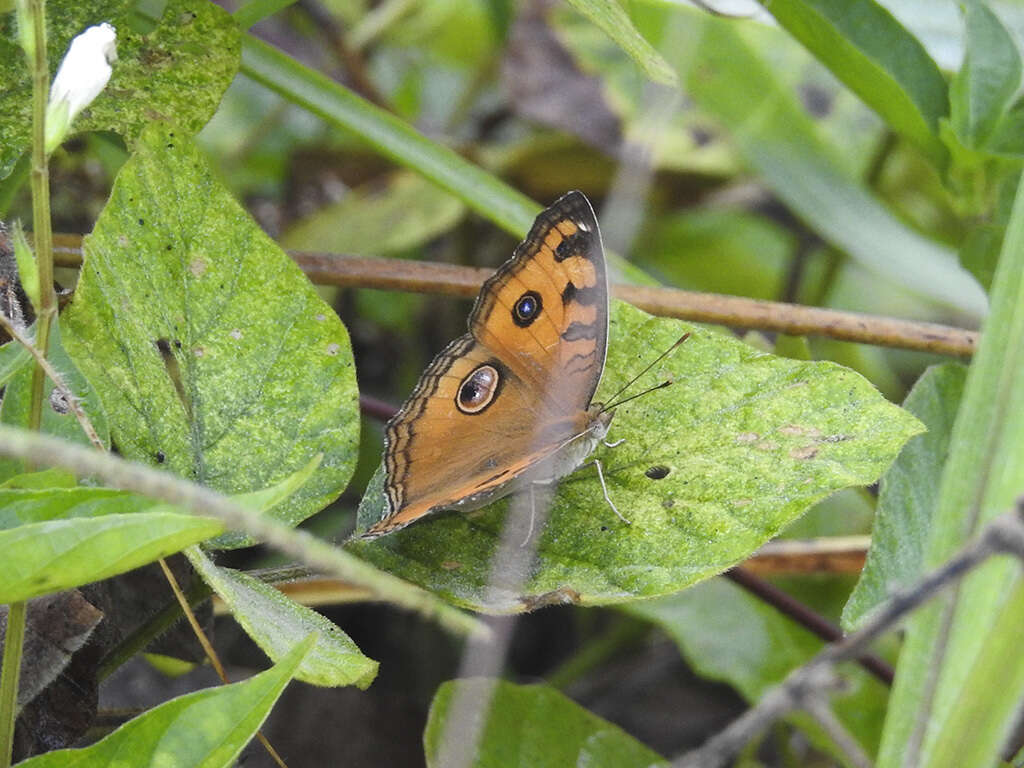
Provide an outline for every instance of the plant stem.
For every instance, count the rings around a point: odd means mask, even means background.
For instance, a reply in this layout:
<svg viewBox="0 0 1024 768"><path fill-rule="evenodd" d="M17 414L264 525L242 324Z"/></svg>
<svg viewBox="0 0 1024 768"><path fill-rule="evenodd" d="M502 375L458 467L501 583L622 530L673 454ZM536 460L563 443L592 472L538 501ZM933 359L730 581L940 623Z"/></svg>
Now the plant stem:
<svg viewBox="0 0 1024 768"><path fill-rule="evenodd" d="M26 0L19 20L31 24L32 46L28 58L33 87L32 114L33 118L31 180L33 204L33 224L39 273L41 306L37 308L37 343L45 357L51 322L56 313L57 304L53 283L52 237L50 217L47 159L45 151L45 117L47 105L49 74L47 59L45 25L45 0ZM26 602L17 602L9 606L3 653L3 666L0 672L0 768L7 768L11 764L16 716L18 683L21 666L26 615ZM29 425L31 430L38 430L41 422L45 376L44 369L37 363L33 371Z"/></svg>
<svg viewBox="0 0 1024 768"><path fill-rule="evenodd" d="M7 618L2 665L0 672L0 768L8 768L11 764L13 749L13 740L16 715L18 681L20 671L26 615L26 601L10 604Z"/></svg>
<svg viewBox="0 0 1024 768"><path fill-rule="evenodd" d="M36 347L46 356L51 325L57 313L57 301L53 286L52 236L48 176L48 162L45 150L45 120L48 96L49 74L47 59L45 27L45 0L27 0L28 16L31 21L34 50L29 61L33 85L32 118L32 164L30 173L33 205L33 225L36 258L38 263L40 306L35 308L37 315ZM46 373L38 363L33 372L29 418L29 429L38 430L41 422Z"/></svg>

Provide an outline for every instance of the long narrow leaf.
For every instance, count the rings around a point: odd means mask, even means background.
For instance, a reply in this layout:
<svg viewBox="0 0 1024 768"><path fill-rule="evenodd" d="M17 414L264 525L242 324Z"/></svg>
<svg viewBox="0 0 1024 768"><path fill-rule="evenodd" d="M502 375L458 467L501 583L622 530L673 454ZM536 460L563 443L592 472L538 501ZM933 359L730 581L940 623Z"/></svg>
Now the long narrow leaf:
<svg viewBox="0 0 1024 768"><path fill-rule="evenodd" d="M662 53L678 70L687 92L699 105L721 121L747 161L780 198L813 229L866 268L940 304L977 318L987 311L986 295L949 249L908 228L844 170L838 149L827 144L790 92L778 81L769 63L762 59L735 28L735 22L664 6L642 5L634 20L649 38L659 37Z"/></svg>
<svg viewBox="0 0 1024 768"><path fill-rule="evenodd" d="M946 84L942 74L921 43L884 8L873 0L764 0L764 5L784 28L804 45L844 83L898 131L915 143L937 164L945 163L946 152L938 136L938 121L950 112Z"/></svg>
<svg viewBox="0 0 1024 768"><path fill-rule="evenodd" d="M309 637L295 647L274 667L239 683L200 691L173 699L132 720L93 746L77 750L56 750L20 763L21 768L126 768L130 766L173 766L177 768L217 768L231 764L262 723L314 642L314 637Z"/></svg>
<svg viewBox="0 0 1024 768"><path fill-rule="evenodd" d="M327 77L303 65L271 46L250 36L243 37L241 72L331 123L343 127L366 141L382 154L402 165L414 169L514 235L521 236L527 232L540 208L536 203L477 166L467 161L452 150L428 139L400 119L351 92Z"/></svg>
<svg viewBox="0 0 1024 768"><path fill-rule="evenodd" d="M921 610L909 624L907 641L902 652L880 754L880 768L908 765L939 766L945 759L936 744L975 742L976 754L986 756L979 766L995 759L1024 694L1019 669L1024 663L1018 644L1002 642L1001 612L1016 609L1007 599L1018 594L1022 579L1020 563L999 557L980 568L960 585L954 601L942 600ZM1024 488L1024 358L1024 186L1017 195L992 288L992 310L967 377L963 399L953 431L951 453L945 469L924 562L927 569L943 562L993 517L1007 510ZM979 673L984 679L987 665L1000 665L1006 690L981 707L993 726L979 731L976 708L964 709L960 702L983 691L976 688ZM985 648L1004 651L992 657L982 658Z"/></svg>
<svg viewBox="0 0 1024 768"><path fill-rule="evenodd" d="M324 686L355 685L363 690L375 679L378 663L362 654L349 637L335 625L311 609L294 602L272 586L241 572L217 566L196 546L186 552L196 570L227 604L235 618L247 633L273 661L280 661L301 638L315 632L318 638L312 650L303 660L295 674L301 681Z"/></svg>
<svg viewBox="0 0 1024 768"><path fill-rule="evenodd" d="M221 532L224 526L218 521L195 516L157 512L121 514L92 518L77 518L36 523L0 531L0 551L3 555L3 565L0 569L0 603L10 603L100 580L154 561Z"/></svg>

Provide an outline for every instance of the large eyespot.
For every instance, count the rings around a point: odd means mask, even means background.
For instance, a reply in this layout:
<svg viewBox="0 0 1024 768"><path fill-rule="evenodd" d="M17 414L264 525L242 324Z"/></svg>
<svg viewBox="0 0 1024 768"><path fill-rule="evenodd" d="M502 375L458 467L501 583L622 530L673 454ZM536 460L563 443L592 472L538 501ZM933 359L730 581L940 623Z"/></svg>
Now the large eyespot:
<svg viewBox="0 0 1024 768"><path fill-rule="evenodd" d="M533 291L526 291L516 302L512 311L512 317L514 322L521 327L527 327L541 314L542 304L541 296L537 293Z"/></svg>
<svg viewBox="0 0 1024 768"><path fill-rule="evenodd" d="M481 365L464 378L458 390L455 400L460 411L467 414L476 414L484 410L493 400L498 390L500 382L500 376L498 371L493 365Z"/></svg>

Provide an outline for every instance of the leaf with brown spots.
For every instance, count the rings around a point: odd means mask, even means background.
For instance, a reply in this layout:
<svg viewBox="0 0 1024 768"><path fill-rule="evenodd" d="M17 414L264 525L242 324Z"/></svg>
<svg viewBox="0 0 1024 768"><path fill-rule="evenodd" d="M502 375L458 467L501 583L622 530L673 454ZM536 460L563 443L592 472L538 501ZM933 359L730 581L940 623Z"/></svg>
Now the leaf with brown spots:
<svg viewBox="0 0 1024 768"><path fill-rule="evenodd" d="M382 568L435 591L458 604L492 612L519 612L560 593L582 604L606 604L672 593L740 562L820 500L844 487L874 483L910 437L923 429L915 417L886 400L861 375L833 363L798 361L768 355L728 336L672 320L654 318L621 302L613 302L608 360L596 400L605 400L662 350L669 348L686 330L693 334L684 345L635 384L635 392L671 377L676 384L620 406L611 424L608 441L625 440L620 446L595 451L604 466L609 496L632 525L623 525L605 501L593 466L582 468L562 480L545 527L539 532L537 561L519 593L486 589L492 560L509 505L501 501L474 514L441 513L374 541L349 544L353 551ZM367 491L360 509L361 525L379 518L383 501L379 478ZM456 559L462 567L448 570L443 564Z"/></svg>

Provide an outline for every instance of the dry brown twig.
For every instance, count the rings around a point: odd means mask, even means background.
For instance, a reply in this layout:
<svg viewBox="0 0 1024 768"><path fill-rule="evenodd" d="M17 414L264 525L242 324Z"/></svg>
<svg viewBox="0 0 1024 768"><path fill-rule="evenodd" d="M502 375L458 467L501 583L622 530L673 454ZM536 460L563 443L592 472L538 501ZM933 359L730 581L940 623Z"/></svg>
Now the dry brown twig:
<svg viewBox="0 0 1024 768"><path fill-rule="evenodd" d="M964 357L972 355L977 345L977 333L957 327L799 305L659 287L614 284L612 292L615 296L655 315L740 328L765 330L794 335L815 335L853 342L908 349ZM491 270L436 263L383 258L366 258L322 253L288 252L314 284L440 294L470 298L475 297ZM59 266L75 267L81 264L81 238L77 236L55 236L54 257Z"/></svg>

